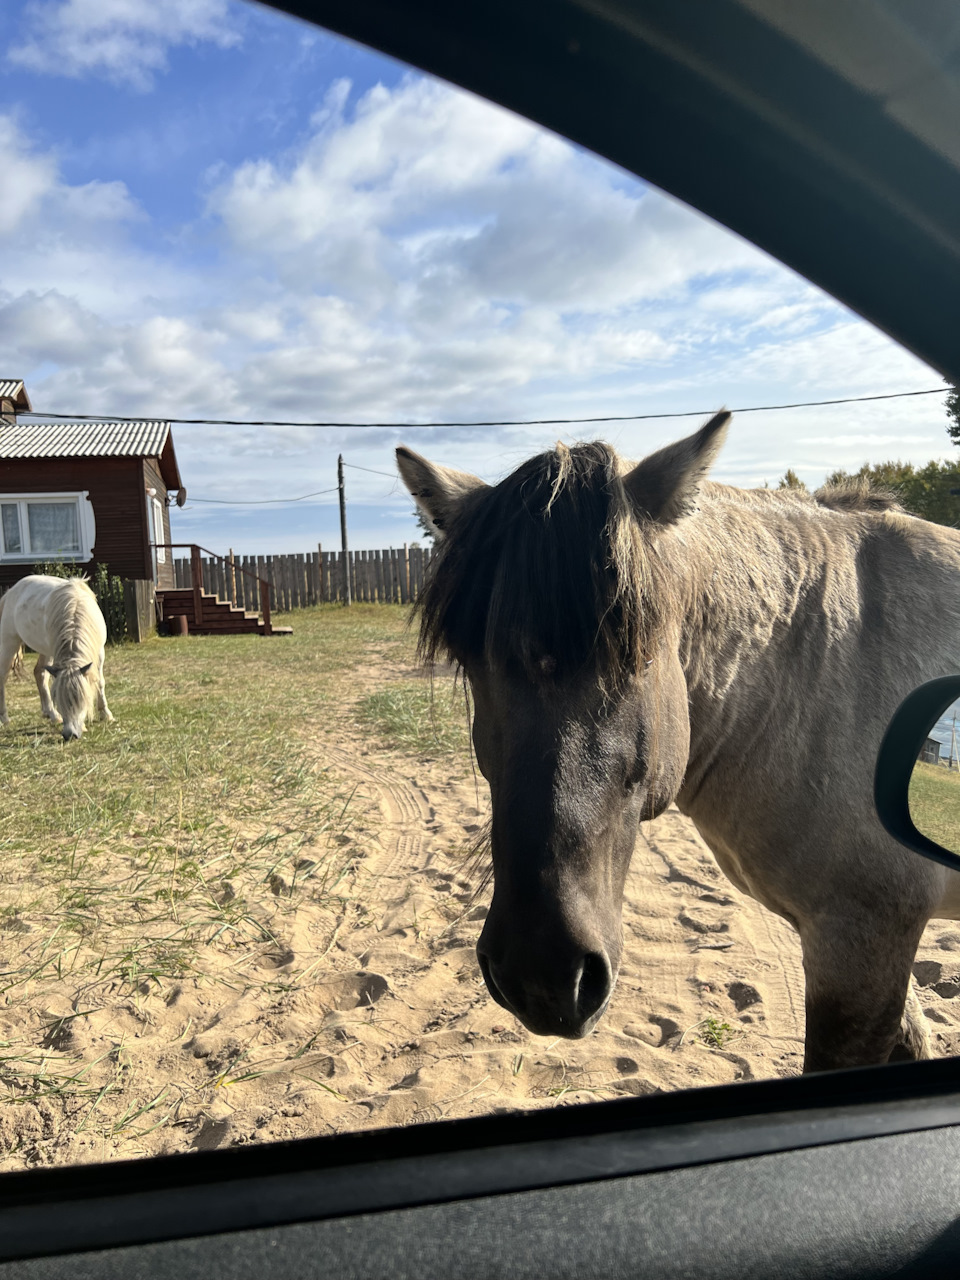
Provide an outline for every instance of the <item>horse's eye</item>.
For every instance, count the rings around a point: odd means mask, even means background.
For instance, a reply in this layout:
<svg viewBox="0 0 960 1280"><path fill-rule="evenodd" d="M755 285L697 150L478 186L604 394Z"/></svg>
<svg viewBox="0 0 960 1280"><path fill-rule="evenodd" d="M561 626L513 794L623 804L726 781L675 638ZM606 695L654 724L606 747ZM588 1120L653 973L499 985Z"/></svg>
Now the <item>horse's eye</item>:
<svg viewBox="0 0 960 1280"><path fill-rule="evenodd" d="M653 658L649 659L646 659L644 663L644 669L647 670L653 665Z"/></svg>
<svg viewBox="0 0 960 1280"><path fill-rule="evenodd" d="M641 783L643 777L644 771L639 764L624 773L623 785L625 793L629 795L633 793Z"/></svg>

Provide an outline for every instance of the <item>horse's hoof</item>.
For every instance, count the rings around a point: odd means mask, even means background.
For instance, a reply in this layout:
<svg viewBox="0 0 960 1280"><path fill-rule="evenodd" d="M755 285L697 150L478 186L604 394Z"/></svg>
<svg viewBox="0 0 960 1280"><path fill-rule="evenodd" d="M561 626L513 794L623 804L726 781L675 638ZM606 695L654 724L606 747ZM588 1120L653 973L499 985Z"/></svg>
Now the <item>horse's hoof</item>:
<svg viewBox="0 0 960 1280"><path fill-rule="evenodd" d="M111 712L107 711L101 718L104 722L110 722L114 721L115 717Z"/></svg>

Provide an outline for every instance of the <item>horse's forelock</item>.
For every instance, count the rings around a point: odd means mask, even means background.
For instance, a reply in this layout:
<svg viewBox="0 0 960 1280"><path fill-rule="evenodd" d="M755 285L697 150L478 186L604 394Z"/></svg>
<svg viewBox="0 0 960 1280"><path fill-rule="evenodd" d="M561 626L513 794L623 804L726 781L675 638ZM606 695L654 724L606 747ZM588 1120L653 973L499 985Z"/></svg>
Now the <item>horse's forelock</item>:
<svg viewBox="0 0 960 1280"><path fill-rule="evenodd" d="M650 647L658 618L645 539L625 491L615 450L601 442L569 446L561 445L528 461L499 484L472 495L451 523L447 537L438 549L430 577L419 601L421 655L430 660L445 652L462 661L483 656L502 665L518 665L535 678L543 677L542 660L549 656L558 675L571 674L594 662L605 683L617 683L640 668Z"/></svg>
<svg viewBox="0 0 960 1280"><path fill-rule="evenodd" d="M53 695L54 703L65 722L72 722L78 718L85 718L92 708L96 682L97 659L102 640L97 625L99 611L94 594L85 579L67 579L54 593L50 602L49 622L57 639L52 664L59 672L54 678Z"/></svg>
<svg viewBox="0 0 960 1280"><path fill-rule="evenodd" d="M95 689L95 684L90 673L94 668L72 663L59 669L54 679L52 694L54 702L65 723L72 722L79 718L85 718L92 711Z"/></svg>

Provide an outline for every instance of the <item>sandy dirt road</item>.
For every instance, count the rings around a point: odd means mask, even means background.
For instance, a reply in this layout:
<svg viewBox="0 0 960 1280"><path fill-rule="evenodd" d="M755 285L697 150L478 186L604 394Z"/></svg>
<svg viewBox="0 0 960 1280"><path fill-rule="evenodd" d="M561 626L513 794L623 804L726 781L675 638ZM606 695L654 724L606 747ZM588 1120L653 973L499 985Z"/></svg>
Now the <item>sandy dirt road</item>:
<svg viewBox="0 0 960 1280"><path fill-rule="evenodd" d="M417 671L396 661L360 669L323 722L304 729L311 760L348 796L354 821L341 840L344 871L334 896L311 894L309 858L302 886L271 883L255 907L268 940L236 954L211 947L202 978L116 997L75 1019L76 995L65 986L31 1010L36 1040L55 1034L65 1061L82 1064L91 1089L125 1071L136 1081L137 1097L161 1099L143 1117L96 1132L86 1109L53 1099L0 1108L1 1168L196 1150L520 1109L544 1108L797 1073L802 1062L803 984L798 940L790 928L726 882L690 821L674 809L641 829L625 890L623 963L616 992L598 1029L579 1042L534 1037L486 995L474 951L489 899L470 851L487 816L487 796L466 758L403 754L382 741L357 719L358 701L369 689L418 678ZM927 929L916 971L936 1053L960 1052L960 927L943 922ZM32 1034L20 1010L0 1019L0 1036Z"/></svg>

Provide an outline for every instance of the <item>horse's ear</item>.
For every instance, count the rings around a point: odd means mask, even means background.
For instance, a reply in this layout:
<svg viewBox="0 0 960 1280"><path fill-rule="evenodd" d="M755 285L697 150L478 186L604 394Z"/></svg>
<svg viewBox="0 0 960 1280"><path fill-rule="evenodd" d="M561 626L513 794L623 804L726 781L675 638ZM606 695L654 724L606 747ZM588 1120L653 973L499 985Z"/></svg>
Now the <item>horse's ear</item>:
<svg viewBox="0 0 960 1280"><path fill-rule="evenodd" d="M716 414L696 433L656 452L642 461L624 477L624 486L639 514L658 523L669 524L696 510L696 501L701 483L723 444L732 414L724 409Z"/></svg>
<svg viewBox="0 0 960 1280"><path fill-rule="evenodd" d="M91 662L78 669L81 676L85 676L89 671L93 663Z"/></svg>
<svg viewBox="0 0 960 1280"><path fill-rule="evenodd" d="M463 500L476 489L487 487L484 482L474 475L432 463L422 456L404 446L396 448L397 462L401 477L420 509L440 538L444 537L451 518Z"/></svg>

